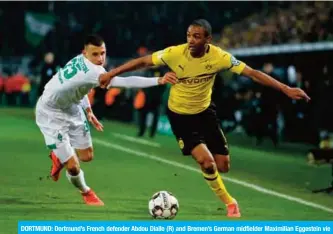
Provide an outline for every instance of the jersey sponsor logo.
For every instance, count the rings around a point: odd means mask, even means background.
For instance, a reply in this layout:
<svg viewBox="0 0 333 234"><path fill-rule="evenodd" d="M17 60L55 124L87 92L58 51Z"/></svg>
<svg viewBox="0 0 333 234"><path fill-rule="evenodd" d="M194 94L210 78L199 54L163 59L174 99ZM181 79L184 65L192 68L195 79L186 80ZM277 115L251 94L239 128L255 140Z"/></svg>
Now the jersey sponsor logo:
<svg viewBox="0 0 333 234"><path fill-rule="evenodd" d="M231 64L234 66L239 66L240 65L240 61L238 60L233 56L231 56Z"/></svg>
<svg viewBox="0 0 333 234"><path fill-rule="evenodd" d="M213 75L206 77L197 77L190 79L179 79L179 83L191 85L192 84L197 84L206 82L210 81L213 77Z"/></svg>

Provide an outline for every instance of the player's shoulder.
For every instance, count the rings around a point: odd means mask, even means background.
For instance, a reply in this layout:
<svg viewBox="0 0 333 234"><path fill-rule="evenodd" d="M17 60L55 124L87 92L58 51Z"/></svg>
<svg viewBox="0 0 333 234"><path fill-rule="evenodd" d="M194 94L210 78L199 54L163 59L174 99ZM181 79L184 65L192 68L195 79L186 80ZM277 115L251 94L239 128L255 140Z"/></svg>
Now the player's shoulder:
<svg viewBox="0 0 333 234"><path fill-rule="evenodd" d="M181 45L176 45L170 46L166 48L165 47L165 52L172 53L183 53L187 48L187 44L179 44Z"/></svg>
<svg viewBox="0 0 333 234"><path fill-rule="evenodd" d="M229 54L228 52L224 50L220 47L212 44L209 44L210 48L210 51L215 54L225 55Z"/></svg>

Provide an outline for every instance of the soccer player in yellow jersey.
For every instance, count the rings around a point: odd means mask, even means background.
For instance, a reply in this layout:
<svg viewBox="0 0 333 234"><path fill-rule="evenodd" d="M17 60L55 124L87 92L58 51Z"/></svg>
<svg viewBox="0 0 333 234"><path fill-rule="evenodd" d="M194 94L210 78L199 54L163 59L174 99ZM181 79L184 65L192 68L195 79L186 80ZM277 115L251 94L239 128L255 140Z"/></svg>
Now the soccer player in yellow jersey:
<svg viewBox="0 0 333 234"><path fill-rule="evenodd" d="M233 72L250 78L259 83L276 89L284 93L292 99L304 99L308 101L310 99L303 90L296 88L292 88L279 82L268 75L252 68L238 60L229 53L211 44L211 26L205 19L196 20L188 27L187 36L187 43L182 45L172 46L147 56L132 60L105 74L103 79L106 83L115 76L122 73L145 67L154 66L168 66L175 74L179 81L171 87L168 103L168 110L167 114L174 134L184 155L192 155L200 166L204 177L210 187L222 201L227 205L227 217L239 217L241 216L237 201L227 192L219 172L228 172L230 167L230 157L227 142L220 127L214 105L211 101L212 88L216 74L222 70L229 70Z"/></svg>

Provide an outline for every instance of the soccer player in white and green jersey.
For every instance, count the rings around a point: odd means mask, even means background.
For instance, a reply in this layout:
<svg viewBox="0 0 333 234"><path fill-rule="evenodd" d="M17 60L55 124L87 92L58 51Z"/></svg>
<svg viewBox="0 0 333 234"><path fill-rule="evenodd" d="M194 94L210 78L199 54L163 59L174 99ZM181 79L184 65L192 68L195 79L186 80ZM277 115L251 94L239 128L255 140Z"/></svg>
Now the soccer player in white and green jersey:
<svg viewBox="0 0 333 234"><path fill-rule="evenodd" d="M102 74L107 73L103 67L106 55L106 49L105 44L102 38L96 35L90 35L85 40L83 53L73 58L62 68L58 71L46 85L42 94L37 103L36 110L36 122L44 136L47 147L52 150L50 157L52 161L51 178L56 182L59 178L61 170L65 167L68 180L81 192L84 202L88 205L100 206L104 204L90 187L86 184L83 171L80 167L79 161L87 162L92 160L94 155L91 137L89 130L88 120L98 131L103 131L103 126L97 119L93 113L87 95L92 88L99 86L103 88L118 87L133 87L142 88L169 83L173 84L177 81L174 73L167 73L162 77L148 78L135 76L123 78L121 77L113 77L107 84L102 80Z"/></svg>

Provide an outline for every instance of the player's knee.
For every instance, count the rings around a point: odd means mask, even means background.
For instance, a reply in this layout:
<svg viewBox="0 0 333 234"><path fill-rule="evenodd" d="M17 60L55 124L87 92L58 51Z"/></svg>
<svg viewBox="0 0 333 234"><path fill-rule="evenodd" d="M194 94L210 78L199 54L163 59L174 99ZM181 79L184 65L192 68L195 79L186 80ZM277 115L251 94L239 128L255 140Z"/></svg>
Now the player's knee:
<svg viewBox="0 0 333 234"><path fill-rule="evenodd" d="M89 152L85 153L81 158L80 156L81 161L85 162L89 162L89 161L93 160L94 155L93 152Z"/></svg>
<svg viewBox="0 0 333 234"><path fill-rule="evenodd" d="M203 172L207 174L214 174L216 170L216 164L213 158L211 157L202 157L200 158L196 158L197 163L199 164Z"/></svg>
<svg viewBox="0 0 333 234"><path fill-rule="evenodd" d="M201 165L203 171L207 174L214 174L216 170L216 165L214 161L212 160L205 160Z"/></svg>
<svg viewBox="0 0 333 234"><path fill-rule="evenodd" d="M217 168L219 172L226 173L230 170L230 164L228 163L219 163L221 164L217 164Z"/></svg>
<svg viewBox="0 0 333 234"><path fill-rule="evenodd" d="M78 175L80 171L80 167L78 163L74 163L72 164L68 164L67 166L67 170L70 175L74 176Z"/></svg>
<svg viewBox="0 0 333 234"><path fill-rule="evenodd" d="M93 150L90 146L89 148L82 150L76 150L78 155L79 159L84 162L88 162L92 160L93 160L94 155Z"/></svg>
<svg viewBox="0 0 333 234"><path fill-rule="evenodd" d="M206 146L202 144L199 144L193 149L191 153L193 157L201 167L204 171L207 168L216 168L215 162L213 157Z"/></svg>
<svg viewBox="0 0 333 234"><path fill-rule="evenodd" d="M80 171L80 167L78 166L74 166L76 167L67 168L68 173L72 176L77 176L78 175Z"/></svg>
<svg viewBox="0 0 333 234"><path fill-rule="evenodd" d="M215 160L217 167L218 171L223 173L227 173L230 169L230 156L228 155L215 155L214 158L215 156Z"/></svg>

